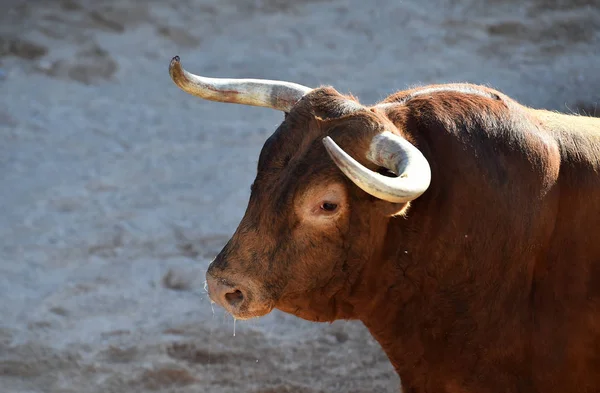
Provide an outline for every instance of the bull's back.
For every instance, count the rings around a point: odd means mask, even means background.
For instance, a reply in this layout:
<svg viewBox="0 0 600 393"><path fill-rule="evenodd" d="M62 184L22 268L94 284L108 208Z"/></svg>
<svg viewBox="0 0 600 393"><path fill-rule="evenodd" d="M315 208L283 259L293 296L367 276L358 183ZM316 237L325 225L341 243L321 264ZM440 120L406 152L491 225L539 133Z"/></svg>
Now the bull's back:
<svg viewBox="0 0 600 393"><path fill-rule="evenodd" d="M543 111L537 113L545 129L557 143L560 159L558 176L551 196L554 202L549 205L555 210L553 225L546 254L541 256L536 267L534 285L534 336L533 365L540 370L538 383L547 391L600 392L600 119L576 116L569 116Z"/></svg>

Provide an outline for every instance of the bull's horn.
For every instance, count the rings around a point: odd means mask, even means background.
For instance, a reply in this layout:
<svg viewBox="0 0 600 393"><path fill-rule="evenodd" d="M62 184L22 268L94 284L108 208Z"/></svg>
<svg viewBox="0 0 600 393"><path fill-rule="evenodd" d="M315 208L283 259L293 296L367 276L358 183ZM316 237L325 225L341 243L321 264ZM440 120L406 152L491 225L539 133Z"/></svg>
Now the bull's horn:
<svg viewBox="0 0 600 393"><path fill-rule="evenodd" d="M271 108L287 112L307 93L313 89L298 84L281 81L254 79L237 79L211 78L195 75L182 68L179 56L175 56L171 61L169 67L169 73L175 84L188 93L208 100L229 103L233 103Z"/></svg>
<svg viewBox="0 0 600 393"><path fill-rule="evenodd" d="M404 203L414 200L426 191L429 186L431 178L431 171L428 161L418 149L406 140L388 131L384 131L372 139L367 157L370 161L393 172L397 177L384 176L365 167L350 156L343 150L329 137L324 137L323 142L330 156L343 173L355 184L366 192L380 199L395 203Z"/></svg>

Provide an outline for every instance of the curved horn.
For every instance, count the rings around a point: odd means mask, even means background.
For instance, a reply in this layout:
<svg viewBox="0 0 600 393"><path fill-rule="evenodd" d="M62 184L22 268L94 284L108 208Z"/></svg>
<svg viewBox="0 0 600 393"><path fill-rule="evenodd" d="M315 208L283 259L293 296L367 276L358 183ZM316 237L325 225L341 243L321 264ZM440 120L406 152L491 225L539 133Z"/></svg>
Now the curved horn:
<svg viewBox="0 0 600 393"><path fill-rule="evenodd" d="M329 154L335 163L350 180L364 191L380 199L395 203L404 203L414 200L426 191L429 186L431 178L431 171L428 161L417 148L406 140L388 131L384 131L372 139L367 157L370 161L395 173L398 177L390 177L384 176L365 167L350 156L335 143L329 136L324 138L323 142Z"/></svg>
<svg viewBox="0 0 600 393"><path fill-rule="evenodd" d="M182 68L179 56L175 56L171 61L169 67L169 73L172 79L181 89L190 94L212 101L266 107L288 112L306 93L313 89L294 83L281 81L254 79L239 79L211 78L195 75Z"/></svg>

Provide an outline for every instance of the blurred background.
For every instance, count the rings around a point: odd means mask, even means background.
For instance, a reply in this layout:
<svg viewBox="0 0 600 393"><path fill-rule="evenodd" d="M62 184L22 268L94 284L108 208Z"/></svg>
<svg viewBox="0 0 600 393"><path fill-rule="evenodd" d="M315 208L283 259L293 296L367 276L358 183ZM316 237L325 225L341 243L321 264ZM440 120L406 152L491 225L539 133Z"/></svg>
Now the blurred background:
<svg viewBox="0 0 600 393"><path fill-rule="evenodd" d="M138 0L3 0L0 5L0 385L1 393L74 392L218 392L285 393L349 392L354 393L397 392L400 382L379 347L358 322L314 324L277 312L255 321L237 322L210 304L203 288L204 270L235 229L245 210L260 148L284 116L272 110L203 101L183 93L170 80L167 69L171 56L180 55L185 69L205 76L282 79L310 86L331 85L343 93L354 93L364 104L372 104L395 91L420 84L465 81L490 85L529 106L567 112L600 114L600 2L596 0L401 0Z"/></svg>

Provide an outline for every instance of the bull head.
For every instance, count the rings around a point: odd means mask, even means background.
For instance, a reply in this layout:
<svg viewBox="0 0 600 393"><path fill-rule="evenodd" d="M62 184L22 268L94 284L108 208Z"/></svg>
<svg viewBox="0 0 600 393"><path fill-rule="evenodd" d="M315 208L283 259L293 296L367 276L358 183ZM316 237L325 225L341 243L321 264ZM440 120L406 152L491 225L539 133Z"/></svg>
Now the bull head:
<svg viewBox="0 0 600 393"><path fill-rule="evenodd" d="M217 79L198 76L183 70L178 57L173 57L169 69L171 78L183 91L208 100L272 108L286 112L286 119L264 145L259 159L257 172L246 213L233 236L209 267L207 274L209 297L237 318L244 319L265 315L275 308L312 320L330 320L353 317L351 304L335 300L340 292L348 292L376 248L378 229L385 225L382 220L358 212L369 210L374 201L390 205L405 207L428 189L431 176L428 162L420 151L406 139L391 121L374 109L367 108L329 88L313 89L289 82L249 79ZM347 147L342 149L331 137ZM347 151L354 153L355 159Z"/></svg>

